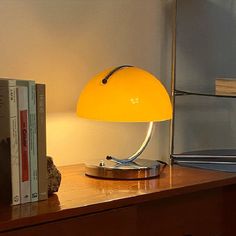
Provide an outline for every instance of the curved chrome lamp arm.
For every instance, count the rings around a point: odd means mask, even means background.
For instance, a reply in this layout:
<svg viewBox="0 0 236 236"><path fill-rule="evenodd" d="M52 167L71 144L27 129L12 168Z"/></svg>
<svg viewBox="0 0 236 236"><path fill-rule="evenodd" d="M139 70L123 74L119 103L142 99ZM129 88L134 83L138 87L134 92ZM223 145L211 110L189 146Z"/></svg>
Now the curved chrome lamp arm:
<svg viewBox="0 0 236 236"><path fill-rule="evenodd" d="M107 160L111 160L119 164L127 164L132 162L136 160L145 149L149 142L151 138L153 129L154 122L150 122L149 125L145 139L139 149L132 155L125 159L121 159L110 156L107 156L106 158Z"/></svg>

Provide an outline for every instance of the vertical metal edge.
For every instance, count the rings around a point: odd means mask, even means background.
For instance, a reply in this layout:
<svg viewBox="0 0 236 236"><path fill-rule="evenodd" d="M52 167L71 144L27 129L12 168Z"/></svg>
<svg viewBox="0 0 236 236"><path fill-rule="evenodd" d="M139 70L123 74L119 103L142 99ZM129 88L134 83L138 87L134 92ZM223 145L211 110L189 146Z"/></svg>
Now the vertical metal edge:
<svg viewBox="0 0 236 236"><path fill-rule="evenodd" d="M172 46L171 65L171 99L173 112L172 114L172 118L170 126L170 160L171 164L173 164L173 160L172 155L174 151L174 135L175 117L175 93L176 75L176 43L177 25L177 1L179 0L174 0L173 3L173 14L172 33Z"/></svg>

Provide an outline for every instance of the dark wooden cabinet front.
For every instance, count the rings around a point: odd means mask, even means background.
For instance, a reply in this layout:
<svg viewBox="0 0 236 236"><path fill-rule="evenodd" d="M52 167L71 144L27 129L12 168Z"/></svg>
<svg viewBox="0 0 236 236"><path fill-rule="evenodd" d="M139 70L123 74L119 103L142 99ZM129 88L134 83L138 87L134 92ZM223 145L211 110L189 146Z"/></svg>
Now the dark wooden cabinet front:
<svg viewBox="0 0 236 236"><path fill-rule="evenodd" d="M4 210L0 211L0 235L9 236L23 235L26 236L58 235L56 236L76 235L91 236L96 235L100 236L143 235L174 236L221 236L236 235L236 230L234 226L236 218L236 207L233 200L236 199L236 175L234 174L178 167L168 168L164 171L159 179L136 181L123 181L99 180L86 177L83 173L83 166L64 167L61 170L64 177L64 181L58 194L53 196L46 201L42 202L14 207L9 207ZM71 182L72 179L77 182Z"/></svg>

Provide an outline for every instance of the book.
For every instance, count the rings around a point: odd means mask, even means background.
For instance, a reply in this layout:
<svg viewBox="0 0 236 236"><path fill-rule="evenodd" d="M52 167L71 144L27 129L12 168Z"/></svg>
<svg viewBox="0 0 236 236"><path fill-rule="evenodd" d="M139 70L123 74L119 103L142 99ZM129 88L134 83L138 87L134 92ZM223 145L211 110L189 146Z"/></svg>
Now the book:
<svg viewBox="0 0 236 236"><path fill-rule="evenodd" d="M216 94L219 95L223 95L236 96L236 78L217 78L215 81L215 86Z"/></svg>
<svg viewBox="0 0 236 236"><path fill-rule="evenodd" d="M29 136L29 156L30 170L31 190L31 202L38 201L38 182L37 151L37 129L36 108L36 96L35 81L17 80L16 83L19 86L23 86L27 87L28 91L28 116Z"/></svg>
<svg viewBox="0 0 236 236"><path fill-rule="evenodd" d="M46 147L46 112L45 85L43 84L36 84L36 103L37 125L37 131L38 163L38 185L39 193L38 191L39 199L40 200L44 200L48 198L48 173L47 168Z"/></svg>
<svg viewBox="0 0 236 236"><path fill-rule="evenodd" d="M0 202L5 204L9 204L16 205L20 203L19 164L18 139L18 130L17 109L16 80L0 79L0 135L0 187L1 191L0 198Z"/></svg>
<svg viewBox="0 0 236 236"><path fill-rule="evenodd" d="M17 86L18 109L18 121L19 137L20 169L20 191L21 203L25 203L30 202L31 198L30 197L31 192L30 189L30 177L29 156L29 137L28 116L28 91L27 87L23 86Z"/></svg>

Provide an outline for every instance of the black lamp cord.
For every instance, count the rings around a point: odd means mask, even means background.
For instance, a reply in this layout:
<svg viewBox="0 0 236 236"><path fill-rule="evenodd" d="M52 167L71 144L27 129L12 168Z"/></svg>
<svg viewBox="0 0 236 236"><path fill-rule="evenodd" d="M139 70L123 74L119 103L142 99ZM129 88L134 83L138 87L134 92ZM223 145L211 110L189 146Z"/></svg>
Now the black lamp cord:
<svg viewBox="0 0 236 236"><path fill-rule="evenodd" d="M169 163L159 160L156 161L159 162L161 165L162 163L162 167L161 171L163 171L168 164Z"/></svg>

